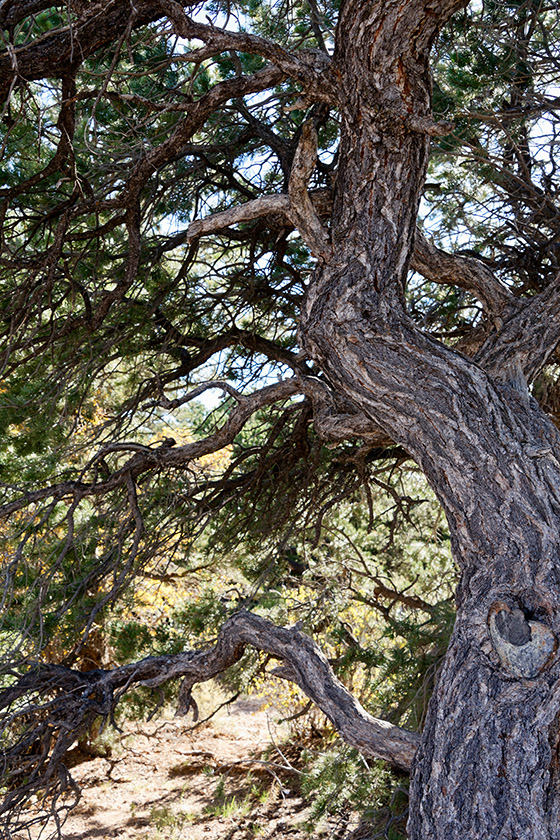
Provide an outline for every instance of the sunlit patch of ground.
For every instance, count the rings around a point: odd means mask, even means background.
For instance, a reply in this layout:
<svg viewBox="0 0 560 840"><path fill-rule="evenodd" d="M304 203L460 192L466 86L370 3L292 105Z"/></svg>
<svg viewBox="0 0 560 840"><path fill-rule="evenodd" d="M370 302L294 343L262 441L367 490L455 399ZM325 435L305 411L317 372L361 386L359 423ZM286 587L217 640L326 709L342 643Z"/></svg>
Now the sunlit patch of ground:
<svg viewBox="0 0 560 840"><path fill-rule="evenodd" d="M324 821L310 832L307 824L311 809L298 792L298 773L289 769L292 761L281 745L287 731L275 722L279 715L272 710L263 710L257 699L243 699L222 710L209 722L193 731L192 721L181 718L130 726L111 746L111 755L81 762L72 771L83 791L81 801L64 825L64 840L107 840L111 838L131 840L276 840L280 838L307 840L311 837L348 837L356 824Z"/></svg>

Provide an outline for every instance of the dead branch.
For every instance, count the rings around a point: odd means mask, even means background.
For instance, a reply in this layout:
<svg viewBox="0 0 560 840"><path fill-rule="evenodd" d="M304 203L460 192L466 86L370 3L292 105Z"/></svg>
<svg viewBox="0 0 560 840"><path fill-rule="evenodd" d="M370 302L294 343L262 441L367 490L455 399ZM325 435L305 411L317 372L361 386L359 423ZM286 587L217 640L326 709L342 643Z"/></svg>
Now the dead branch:
<svg viewBox="0 0 560 840"><path fill-rule="evenodd" d="M289 196L285 194L263 196L248 202L235 206L224 211L212 214L206 218L193 221L189 226L186 233L186 237L188 241L196 238L223 230L237 224L268 216L279 215L288 218L290 203Z"/></svg>
<svg viewBox="0 0 560 840"><path fill-rule="evenodd" d="M290 214L303 238L313 255L325 261L332 259L332 248L327 231L318 216L307 190L309 180L315 167L317 156L317 134L312 120L307 120L302 127L300 140L293 160L288 187L288 191L290 202Z"/></svg>
<svg viewBox="0 0 560 840"><path fill-rule="evenodd" d="M280 216L287 225L295 226L290 214L290 196L284 192L279 194L263 196L228 209L194 221L190 224L185 235L177 236L177 245L185 239L190 240L227 229L233 225L254 220L265 217ZM332 200L331 191L327 189L311 190L308 195L317 216L329 216L332 208Z"/></svg>

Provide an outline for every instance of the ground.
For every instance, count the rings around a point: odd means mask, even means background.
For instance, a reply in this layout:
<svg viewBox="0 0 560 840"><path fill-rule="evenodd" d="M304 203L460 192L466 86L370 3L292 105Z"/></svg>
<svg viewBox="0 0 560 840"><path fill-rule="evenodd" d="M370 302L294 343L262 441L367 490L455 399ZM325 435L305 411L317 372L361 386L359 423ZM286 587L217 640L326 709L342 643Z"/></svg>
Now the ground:
<svg viewBox="0 0 560 840"><path fill-rule="evenodd" d="M279 713L253 698L245 698L221 710L211 721L193 730L192 719L170 717L156 722L128 725L122 734L110 741L110 755L87 760L76 751L73 775L82 787L82 799L64 825L63 840L107 840L113 838L128 840L278 840L307 840L311 837L348 839L369 836L359 830L357 816L322 821L311 829L308 824L311 808L298 791L298 773L288 768L297 766L293 747L283 746L287 726L278 724Z"/></svg>

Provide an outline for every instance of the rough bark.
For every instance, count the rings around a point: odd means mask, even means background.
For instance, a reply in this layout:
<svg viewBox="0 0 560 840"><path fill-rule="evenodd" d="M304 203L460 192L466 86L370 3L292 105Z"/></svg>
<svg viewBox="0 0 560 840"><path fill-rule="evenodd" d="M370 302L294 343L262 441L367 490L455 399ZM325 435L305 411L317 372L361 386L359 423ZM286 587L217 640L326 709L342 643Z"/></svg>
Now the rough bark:
<svg viewBox="0 0 560 840"><path fill-rule="evenodd" d="M533 303L542 325L530 340L527 333L528 311L511 307L483 359L489 363L487 371L418 331L406 315L403 292L427 153L427 142L408 115L428 120L430 92L427 53L435 31L454 5L394 1L381 4L345 4L339 23L335 64L340 83L341 156L332 221L333 259L318 268L308 296L300 334L310 356L319 361L333 385L418 460L447 512L454 554L461 571L457 621L450 649L439 677L413 775L409 829L410 840L484 838L548 839L559 836L556 768L559 663L556 656L560 595L558 574L560 491L560 448L557 432L529 395L524 374L532 375L558 341L557 294L552 288ZM472 274L472 284L499 291L480 270ZM508 307L507 293L500 289L494 304Z"/></svg>
<svg viewBox="0 0 560 840"><path fill-rule="evenodd" d="M482 303L486 312L495 320L503 316L504 309L515 307L517 302L509 291L482 262L475 259L448 254L428 241L421 231L417 230L415 238L415 245L410 264L411 268L436 283L447 283L458 286L472 292Z"/></svg>
<svg viewBox="0 0 560 840"><path fill-rule="evenodd" d="M6 94L17 81L69 75L75 55L87 56L134 25L169 15L178 34L200 38L206 46L191 56L196 61L226 49L243 49L264 56L271 64L251 76L225 80L195 102L167 139L136 162L119 195L101 204L101 209L125 209L129 236L127 281L103 298L91 322L97 328L134 273L139 260L137 204L140 193L154 173L182 154L206 119L231 98L270 88L290 75L312 100L336 104L341 123L340 162L331 209L329 196L308 193L307 183L314 164L314 136L309 124L293 159L287 194L262 198L190 225L185 240L240 222L276 215L296 226L320 262L308 290L300 326L301 344L326 378L308 377L300 359L291 359L297 376L245 398L233 392L237 404L227 424L210 438L180 447L151 448L120 443L119 451L133 454L112 476L98 481L95 456L82 480L45 488L7 505L0 513L9 514L44 498L103 494L132 482L143 470L176 467L231 442L255 409L301 392L312 399L318 431L336 440L351 435L397 443L418 461L446 511L461 581L457 595L458 614L452 641L439 677L413 770L409 830L410 840L514 840L553 840L560 837L558 759L560 739L560 577L559 572L560 438L526 388L560 339L558 281L521 306L484 265L444 254L414 232L427 163L429 137L447 130L431 120L429 50L442 24L467 0L346 0L341 9L333 60L310 50L293 55L264 40L193 23L179 4L143 1L136 5L114 0L100 17L93 6L74 25L0 57L0 92ZM449 282L471 291L481 300L492 326L474 361L419 331L407 314L404 291L409 266L438 282ZM255 642L257 629L248 617L237 621L238 643L222 661L234 661L245 643L255 644L291 663L288 672L356 747L408 767L415 740L395 732L393 746L387 747L386 732L343 697L346 717L338 715L340 689L319 659L312 681L282 645L302 639L294 630L266 645ZM85 691L100 690L98 714L114 691L133 681L156 685L150 661L109 675L76 676ZM53 343L86 321L69 319L52 339ZM166 676L193 673L193 659L186 659L178 670L167 669ZM17 6L9 3L2 13L7 21L18 21ZM211 655L195 660L212 673ZM44 4L26 1L21 9L41 9ZM300 651L318 656L305 641ZM330 232L323 227L322 216L330 216ZM91 212L86 201L75 212ZM58 157L68 151L61 141Z"/></svg>

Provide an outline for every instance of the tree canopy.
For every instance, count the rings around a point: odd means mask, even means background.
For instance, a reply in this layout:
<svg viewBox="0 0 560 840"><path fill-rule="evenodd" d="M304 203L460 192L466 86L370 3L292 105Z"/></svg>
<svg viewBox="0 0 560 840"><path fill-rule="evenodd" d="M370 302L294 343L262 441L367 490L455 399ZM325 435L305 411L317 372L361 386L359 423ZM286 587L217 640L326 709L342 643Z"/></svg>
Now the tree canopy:
<svg viewBox="0 0 560 840"><path fill-rule="evenodd" d="M471 462L489 463L491 445L479 441L478 417L487 404L489 427L506 450L505 422L481 384L478 404L469 385L486 375L494 388L527 389L553 423L560 418L558 339L560 240L558 137L560 16L555 4L541 0L406 2L212 0L208 2L8 0L0 6L1 178L0 330L1 334L0 459L3 596L0 622L8 823L19 824L22 803L43 784L52 796L71 785L63 765L65 752L97 715L111 717L121 695L135 682L152 687L183 675L180 703L189 708L191 686L237 662L248 644L284 661L284 668L356 747L408 770L419 735L394 726L388 747L386 729L339 691L323 654L301 631L265 624L263 616L285 623L298 615L264 599L275 587L282 593L303 575L325 593L311 611L300 605L305 630L316 630L337 591L354 592L379 615L418 610L445 636L450 589L433 584L439 569L452 576L446 552L451 534L420 474L425 474L448 516L456 562L460 555L462 451L449 429L469 430ZM245 577L241 588L235 575L195 613L184 614L185 632L165 626L143 648L138 635L115 669L85 671L84 650L103 620L131 603L138 580L176 581L202 568L228 568L232 561ZM432 529L434 548L422 571L424 586L402 594L418 572L414 561L396 562L395 534L409 542ZM361 585L337 567L343 541L356 538L354 559L369 553ZM547 454L549 441L520 435L532 463ZM488 501L476 484L466 506L473 524ZM180 649L212 642L223 622L216 648L194 654ZM424 710L416 720L393 718L413 728L422 727ZM472 413L448 419L462 400ZM388 582L391 550L398 583ZM132 653L158 654L137 664ZM425 444L433 429L435 455Z"/></svg>

